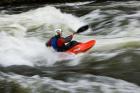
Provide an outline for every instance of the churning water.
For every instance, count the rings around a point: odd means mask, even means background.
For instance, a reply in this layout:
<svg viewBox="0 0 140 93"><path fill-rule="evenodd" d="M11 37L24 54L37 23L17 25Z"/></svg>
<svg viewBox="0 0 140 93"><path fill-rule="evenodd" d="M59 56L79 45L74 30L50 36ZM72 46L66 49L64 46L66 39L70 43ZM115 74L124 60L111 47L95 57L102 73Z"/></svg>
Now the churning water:
<svg viewBox="0 0 140 93"><path fill-rule="evenodd" d="M8 8L0 7L0 73L0 93L139 93L140 91L140 87L139 89L140 82L139 78L140 74L139 64L140 48L140 30L140 1L129 1L127 2L106 2L102 3L86 2L58 4L46 5L37 5L35 8L34 5L12 7ZM92 49L85 53L76 55L70 55L66 53L57 53L52 49L45 46L46 41L55 34L54 30L60 27L63 31L64 36L70 35L74 32L79 28L85 24L89 24L90 28L84 33L74 36L74 40L78 41L83 42L94 39L98 42L96 44Z"/></svg>

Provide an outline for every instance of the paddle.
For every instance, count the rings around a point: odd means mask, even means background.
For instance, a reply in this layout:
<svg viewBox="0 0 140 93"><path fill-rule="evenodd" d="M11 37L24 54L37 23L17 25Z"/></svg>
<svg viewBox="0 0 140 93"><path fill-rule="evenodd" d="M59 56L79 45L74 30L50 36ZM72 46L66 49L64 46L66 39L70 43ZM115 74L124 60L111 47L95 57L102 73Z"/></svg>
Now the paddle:
<svg viewBox="0 0 140 93"><path fill-rule="evenodd" d="M75 32L71 35L65 38L65 40L68 41L66 42L71 41L73 35L78 34L87 30L89 27L88 25L85 25L81 27Z"/></svg>
<svg viewBox="0 0 140 93"><path fill-rule="evenodd" d="M89 27L90 26L86 25L81 27L76 31L78 32L73 33L73 35L76 34L86 31Z"/></svg>

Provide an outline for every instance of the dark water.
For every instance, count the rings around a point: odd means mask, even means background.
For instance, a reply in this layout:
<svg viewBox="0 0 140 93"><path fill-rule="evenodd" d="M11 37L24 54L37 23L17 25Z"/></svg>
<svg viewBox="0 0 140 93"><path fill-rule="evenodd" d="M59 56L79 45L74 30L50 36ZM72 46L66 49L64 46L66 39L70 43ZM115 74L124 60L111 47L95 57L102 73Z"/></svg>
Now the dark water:
<svg viewBox="0 0 140 93"><path fill-rule="evenodd" d="M0 65L0 93L139 93L140 89L139 87L140 83L139 77L140 77L139 59L140 53L140 37L139 39L140 31L139 25L140 5L140 1L129 1L127 2L106 2L102 3L86 2L70 3L50 5L29 5L10 7L1 7L0 24ZM45 47L45 43L54 33L53 31L57 28L62 28L64 31L64 35L68 35L75 31L80 27L85 24L89 24L90 28L87 32L81 35L76 35L74 39L82 42L93 39L97 41L96 45L89 51L87 53L75 55L70 55L63 53L57 53L50 49Z"/></svg>

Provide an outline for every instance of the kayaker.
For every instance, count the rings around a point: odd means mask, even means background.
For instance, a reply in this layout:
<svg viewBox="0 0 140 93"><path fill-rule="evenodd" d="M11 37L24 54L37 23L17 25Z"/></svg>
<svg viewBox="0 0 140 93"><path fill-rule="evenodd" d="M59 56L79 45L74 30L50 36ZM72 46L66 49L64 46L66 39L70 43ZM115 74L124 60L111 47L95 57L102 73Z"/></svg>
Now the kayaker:
<svg viewBox="0 0 140 93"><path fill-rule="evenodd" d="M47 47L53 47L56 51L61 52L63 52L69 49L73 46L79 43L76 41L72 41L72 39L74 35L74 34L67 36L66 38L62 37L62 30L60 29L56 29L55 32L57 34L50 39L49 40L46 44Z"/></svg>

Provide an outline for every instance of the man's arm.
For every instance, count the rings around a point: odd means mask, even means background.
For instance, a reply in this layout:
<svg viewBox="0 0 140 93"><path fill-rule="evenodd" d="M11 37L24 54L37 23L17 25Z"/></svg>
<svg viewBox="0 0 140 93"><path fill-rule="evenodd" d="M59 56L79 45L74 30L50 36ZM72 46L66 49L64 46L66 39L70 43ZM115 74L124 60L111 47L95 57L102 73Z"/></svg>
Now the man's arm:
<svg viewBox="0 0 140 93"><path fill-rule="evenodd" d="M73 36L73 35L74 34L70 35L65 38L63 39L65 39L65 43L70 42L72 40Z"/></svg>
<svg viewBox="0 0 140 93"><path fill-rule="evenodd" d="M52 38L47 41L49 42L46 42L46 46L49 47L51 46L51 40Z"/></svg>

